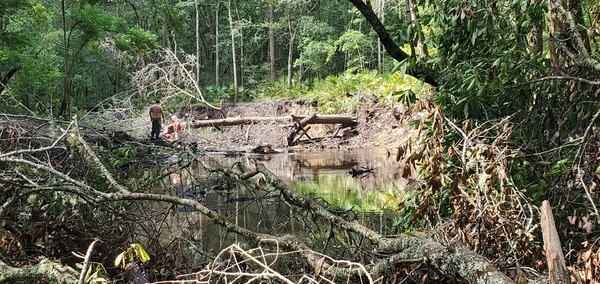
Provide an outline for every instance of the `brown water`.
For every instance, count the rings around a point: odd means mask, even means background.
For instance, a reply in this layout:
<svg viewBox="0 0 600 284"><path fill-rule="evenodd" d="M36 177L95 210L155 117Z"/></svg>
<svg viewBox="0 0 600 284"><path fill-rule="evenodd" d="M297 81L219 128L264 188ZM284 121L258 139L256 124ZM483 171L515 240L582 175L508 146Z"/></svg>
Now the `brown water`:
<svg viewBox="0 0 600 284"><path fill-rule="evenodd" d="M384 234L395 234L393 223L397 217L394 210L407 192L406 187L407 181L399 177L400 165L387 150L382 148L349 150L337 149L288 149L279 154L269 155L257 155L253 154L231 157L218 153L208 153L203 156L207 164L229 167L239 162L252 169L255 161L259 161L302 195L316 198L322 202L330 204L331 208ZM247 188L237 190L207 190L204 200L206 206L228 217L232 222L252 230L273 234L283 234L287 233L316 236L327 234L328 226L324 226L307 215L288 205L274 193L257 192ZM226 232L197 212L183 208L163 208L171 212L163 222L149 224L162 232L162 245L177 245L190 252L189 257L201 260L213 255L229 245L239 241L237 235ZM201 169L190 169L171 175L164 185L164 191L179 194L191 186L199 175L203 174ZM347 171L357 167L372 168L373 172L359 177L352 177ZM192 242L174 242L175 239L186 239Z"/></svg>
<svg viewBox="0 0 600 284"><path fill-rule="evenodd" d="M395 160L395 155L390 155L390 151L384 148L350 149L285 149L283 153L268 155L259 155L253 154L240 157L227 157L209 154L208 158L221 165L231 165L239 161L249 168L253 167L254 160L258 160L285 182L303 194L318 196L343 209L348 209L352 206L360 211L379 211L383 208L391 209L397 206L397 199L405 195L408 184L408 180L401 178L400 173L401 164ZM353 168L373 169L371 173L366 173L358 177L352 177L349 171ZM362 202L366 207L362 208L347 198L361 198Z"/></svg>

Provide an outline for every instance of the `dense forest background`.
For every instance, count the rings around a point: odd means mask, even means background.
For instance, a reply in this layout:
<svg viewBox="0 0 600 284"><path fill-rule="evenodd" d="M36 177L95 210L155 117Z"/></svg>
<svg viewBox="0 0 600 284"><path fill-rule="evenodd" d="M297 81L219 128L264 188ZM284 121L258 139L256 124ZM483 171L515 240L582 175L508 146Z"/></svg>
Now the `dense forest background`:
<svg viewBox="0 0 600 284"><path fill-rule="evenodd" d="M155 62L161 49L167 49L181 57L192 57L193 71L198 84L216 101L222 98L233 101L247 100L257 97L259 86L281 83L290 85L345 72L360 72L368 70L390 71L395 64L385 53L371 27L349 2L266 1L138 1L6 1L2 5L2 68L6 82L11 81L10 95L26 107L39 111L52 111L55 115L68 117L70 112L79 109L90 109L105 99L136 87L131 85L131 75L147 64ZM381 18L387 17L397 34L392 35L402 41L409 36L407 30L410 26L403 3L380 3L376 8Z"/></svg>
<svg viewBox="0 0 600 284"><path fill-rule="evenodd" d="M340 101L348 100L365 81L419 85L422 91L392 91L380 94L382 98L431 114L411 124L420 136L398 148L397 158L409 166L418 165L422 186L408 206L397 208L406 218L394 225L403 230L429 229L449 240L458 240L517 279L546 274L539 208L545 199L557 209L555 220L572 278L594 283L599 274L597 186L600 181L599 72L600 1L528 0L502 1L473 0L325 1L319 0L281 1L71 0L2 0L0 10L0 111L68 121L74 115L98 110L126 97L135 109L143 109L157 98L174 107L195 104L218 106L224 102L240 102L273 98L312 99L322 106L321 110L334 113L346 110ZM6 190L0 215L6 215L15 200L28 198ZM11 157L23 153L9 147L0 156L2 163L21 163ZM458 263L434 262L430 265L447 268ZM77 171L59 177L69 183L79 185L68 178ZM17 170L14 178L21 181L26 175ZM332 88L315 90L325 81ZM443 274L467 273L441 269ZM19 182L2 180L12 188ZM113 181L104 191L116 188ZM99 178L82 174L78 178Z"/></svg>

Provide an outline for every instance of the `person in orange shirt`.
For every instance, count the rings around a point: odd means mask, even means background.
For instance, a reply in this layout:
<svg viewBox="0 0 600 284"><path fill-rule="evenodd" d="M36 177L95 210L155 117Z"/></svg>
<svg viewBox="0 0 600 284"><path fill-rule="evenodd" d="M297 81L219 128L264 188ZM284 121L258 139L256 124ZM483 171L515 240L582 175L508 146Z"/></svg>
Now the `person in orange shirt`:
<svg viewBox="0 0 600 284"><path fill-rule="evenodd" d="M151 135L150 135L152 140L158 139L162 128L162 124L164 120L164 112L159 100L156 100L155 104L154 104L150 107L149 114L151 120L152 126Z"/></svg>
<svg viewBox="0 0 600 284"><path fill-rule="evenodd" d="M174 142L179 140L178 132L183 130L183 126L180 120L177 116L173 115L172 114L171 118L173 122L168 127L167 132L164 136L169 140Z"/></svg>

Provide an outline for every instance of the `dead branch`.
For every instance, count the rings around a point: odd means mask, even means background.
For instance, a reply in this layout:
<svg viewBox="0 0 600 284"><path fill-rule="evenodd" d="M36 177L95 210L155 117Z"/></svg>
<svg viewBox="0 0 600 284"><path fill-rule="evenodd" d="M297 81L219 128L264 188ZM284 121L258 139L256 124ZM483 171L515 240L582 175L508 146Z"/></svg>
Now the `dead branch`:
<svg viewBox="0 0 600 284"><path fill-rule="evenodd" d="M544 248L548 265L550 283L571 283L569 273L566 266L562 250L562 246L560 241L554 221L552 210L548 201L546 200L542 202L541 211L542 230L544 243Z"/></svg>
<svg viewBox="0 0 600 284"><path fill-rule="evenodd" d="M42 259L41 261L33 265L19 268L10 266L0 260L0 283L35 283L41 279L45 280L49 283L77 283L78 279L77 278L78 272L71 268L63 266L49 259Z"/></svg>
<svg viewBox="0 0 600 284"><path fill-rule="evenodd" d="M129 191L123 186L119 184L108 170L95 154L79 132L79 128L75 116L74 120L75 126L71 135L70 143L77 148L79 148L80 152L85 158L90 166L99 170L106 178L110 185L122 193L128 193Z"/></svg>
<svg viewBox="0 0 600 284"><path fill-rule="evenodd" d="M406 259L422 258L441 271L450 275L458 274L470 283L513 283L513 281L501 272L481 256L458 245L446 247L432 240L423 237L404 235L394 238L387 238L372 230L362 225L348 221L332 213L310 199L298 195L290 189L278 178L261 164L256 164L257 170L267 177L268 182L282 193L286 200L295 205L312 211L339 227L359 234L373 241L378 247L378 252L392 256L382 260L375 265L373 272L375 276L382 276L394 268L396 263Z"/></svg>
<svg viewBox="0 0 600 284"><path fill-rule="evenodd" d="M89 246L85 256L80 275L79 279L78 284L85 284L85 277L89 268L91 261L92 254L94 250L95 244L100 240L96 239L89 245Z"/></svg>
<svg viewBox="0 0 600 284"><path fill-rule="evenodd" d="M264 176L267 182L263 187L267 190L280 192L288 203L304 210L308 210L339 228L359 235L371 241L375 246L374 265L367 266L369 275L375 276L371 280L395 271L397 265L409 260L422 259L423 263L449 275L458 275L471 283L513 283L509 278L481 256L459 245L445 246L424 236L404 235L392 238L386 237L367 227L334 214L313 200L299 195L289 188L262 164L256 163L254 169L228 168L214 170L240 181L251 182L250 178L260 175ZM38 161L31 161L24 158L9 156L0 156L0 162L21 164L51 175L56 179L61 180L69 186L45 187L46 190L73 192L90 200L107 202L130 201L134 200L162 202L193 207L217 224L261 246L296 252L323 277L366 277L364 271L359 266L349 265L344 266L329 258L323 259L323 255L312 250L303 240L293 235L276 236L269 234L255 232L239 225L224 216L195 200L162 194L129 192L116 181L80 135L77 127L73 127L69 134L69 141L85 159L88 166L102 174L117 191L108 193L97 189L93 186L72 177ZM272 272L272 277L281 277Z"/></svg>
<svg viewBox="0 0 600 284"><path fill-rule="evenodd" d="M199 87L197 79L189 70L194 68L196 59L194 56L186 55L186 60L182 62L174 52L168 49L163 48L158 62L148 64L134 74L132 78L132 84L138 88L138 92L146 97L151 94L160 93L164 95L163 100L168 101L174 99L180 99L187 98L201 103L212 109L219 111L225 118L225 114L220 106L216 106L207 101Z"/></svg>

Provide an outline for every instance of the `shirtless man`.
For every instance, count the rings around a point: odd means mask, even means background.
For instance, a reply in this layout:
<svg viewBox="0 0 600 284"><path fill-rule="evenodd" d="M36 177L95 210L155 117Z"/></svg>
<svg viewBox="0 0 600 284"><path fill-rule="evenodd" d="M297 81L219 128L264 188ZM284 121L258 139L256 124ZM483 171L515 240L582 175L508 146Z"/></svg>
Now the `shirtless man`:
<svg viewBox="0 0 600 284"><path fill-rule="evenodd" d="M161 131L162 125L162 123L164 119L164 112L159 100L156 100L155 104L150 107L149 113L152 124L151 138L152 140L157 139L158 139Z"/></svg>

